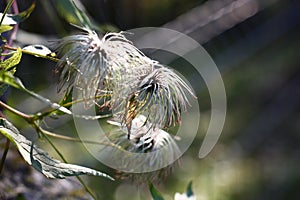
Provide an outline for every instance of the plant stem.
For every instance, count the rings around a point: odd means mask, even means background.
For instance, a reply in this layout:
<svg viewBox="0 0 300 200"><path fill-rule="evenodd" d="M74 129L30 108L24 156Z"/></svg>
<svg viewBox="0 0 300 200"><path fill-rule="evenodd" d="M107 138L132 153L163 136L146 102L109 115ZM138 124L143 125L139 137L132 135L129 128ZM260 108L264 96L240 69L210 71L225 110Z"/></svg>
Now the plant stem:
<svg viewBox="0 0 300 200"><path fill-rule="evenodd" d="M108 94L102 94L104 95L100 95L93 97L95 98L83 99L79 99L65 103L59 106L65 107L65 108L73 105L74 104L84 102L86 100L91 100L101 98L107 96L111 96ZM80 115L73 115L74 117L90 119L95 120L103 118L111 117L113 115L109 114L105 114L107 115L88 116ZM43 118L43 117L51 115L52 113L57 111L57 108L51 110L43 112L40 112L34 115L37 118ZM59 102L58 104L60 104Z"/></svg>
<svg viewBox="0 0 300 200"><path fill-rule="evenodd" d="M5 16L10 8L14 1L15 0L10 0L7 4L7 5L4 11L1 19L0 24L1 25L3 21Z"/></svg>
<svg viewBox="0 0 300 200"><path fill-rule="evenodd" d="M8 42L8 45L11 46L16 37L19 26L19 24L15 24L12 32L10 36L10 38ZM12 4L12 9L14 14L18 14L19 12L18 5L16 0L14 0Z"/></svg>
<svg viewBox="0 0 300 200"><path fill-rule="evenodd" d="M31 120L32 118L33 117L22 112L17 110L6 104L2 101L0 101L0 106L19 116L23 118L27 121Z"/></svg>
<svg viewBox="0 0 300 200"><path fill-rule="evenodd" d="M15 0L9 0L8 2L7 0L7 5L5 9L1 19L0 24L1 25L9 9L12 7L13 12L14 14L18 14L19 13L17 1ZM16 36L18 29L18 24L15 24L11 33L9 36L8 43L9 46L11 46ZM5 58L2 54L0 60L4 60ZM5 53L5 51L2 52Z"/></svg>
<svg viewBox="0 0 300 200"><path fill-rule="evenodd" d="M8 139L6 139L6 142L5 149L2 156L0 164L0 174L1 174L4 164L6 158L9 148L10 144L10 140Z"/></svg>
<svg viewBox="0 0 300 200"><path fill-rule="evenodd" d="M4 19L4 18L8 11L11 6L13 7L13 10L16 15L18 13L18 9L17 2L13 0L10 0L7 5L4 12L0 22L0 26L1 25ZM10 140L8 139L6 139L5 149L2 156L0 164L0 174L1 174L4 164L9 148L10 144ZM12 43L17 31L18 27L18 25L17 24L14 28L9 40L9 43ZM0 104L3 108L2 102L5 106L6 104L1 101L0 100ZM14 111L18 111L16 110L14 109ZM3 59L2 57L1 60Z"/></svg>
<svg viewBox="0 0 300 200"><path fill-rule="evenodd" d="M95 195L82 179L78 176L75 177L78 179L78 180L82 185L86 191L90 194L92 198L96 200L98 198ZM49 143L59 156L65 163L67 163L66 159L64 157L57 148L54 144L49 138L48 136L44 134L44 136Z"/></svg>
<svg viewBox="0 0 300 200"><path fill-rule="evenodd" d="M45 135L59 139L75 142L87 143L91 144L95 144L109 146L113 147L125 152L126 151L119 146L113 143L110 143L98 141L82 140L78 138L75 138L62 135L57 134L46 130L42 128L36 124L35 127L36 130L44 134Z"/></svg>
<svg viewBox="0 0 300 200"><path fill-rule="evenodd" d="M0 106L21 117L24 119L31 125L39 132L44 133L42 134L47 135L60 139L62 139L77 142L89 143L94 144L98 144L110 146L115 147L119 149L119 146L115 145L111 143L100 142L94 141L86 141L75 138L70 137L53 133L49 131L45 130L38 125L34 120L37 119L36 115L31 116L24 113L13 108L1 101L0 102Z"/></svg>

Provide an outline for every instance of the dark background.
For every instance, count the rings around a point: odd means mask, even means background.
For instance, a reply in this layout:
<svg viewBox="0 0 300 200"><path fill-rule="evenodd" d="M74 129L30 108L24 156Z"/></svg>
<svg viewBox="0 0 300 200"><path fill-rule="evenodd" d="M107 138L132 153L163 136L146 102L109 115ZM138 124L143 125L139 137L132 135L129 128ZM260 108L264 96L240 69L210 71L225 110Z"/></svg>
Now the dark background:
<svg viewBox="0 0 300 200"><path fill-rule="evenodd" d="M228 105L226 122L221 137L212 152L205 159L198 159L197 154L210 118L210 103L207 91L204 86L197 93L201 110L201 118L199 132L191 147L183 156L181 166L176 168L171 176L157 187L167 198L172 199L175 192L184 192L187 183L192 179L194 192L199 200L268 199L300 199L300 174L299 170L300 156L300 114L299 110L300 100L300 53L300 2L295 0L225 0L206 1L186 0L86 0L82 2L92 19L107 30L125 30L140 27L166 27L185 33L203 45L217 65L222 75L226 89ZM36 8L29 19L20 24L20 29L16 44L23 45L36 41L41 43L73 33L76 29L68 24L57 12L54 1L42 1L36 1ZM57 77L53 74L55 63L25 55L18 69L17 74L27 87L57 101L61 97L55 93ZM146 189L121 180L112 183L104 178L86 177L94 191L104 199L138 199L145 194L149 195ZM110 169L104 166L87 153L83 146L69 142L54 140L71 163L81 164L113 173ZM39 105L24 94L12 90L7 101L21 110L32 113L39 109ZM72 123L58 122L50 128L55 131L74 136ZM183 61L175 61L171 64L179 71L189 71L190 67ZM19 120L16 124L26 135L33 135L32 131ZM21 10L26 9L31 2L18 1ZM192 70L188 79L193 81ZM49 148L42 142L45 149ZM2 9L5 4L1 2Z"/></svg>

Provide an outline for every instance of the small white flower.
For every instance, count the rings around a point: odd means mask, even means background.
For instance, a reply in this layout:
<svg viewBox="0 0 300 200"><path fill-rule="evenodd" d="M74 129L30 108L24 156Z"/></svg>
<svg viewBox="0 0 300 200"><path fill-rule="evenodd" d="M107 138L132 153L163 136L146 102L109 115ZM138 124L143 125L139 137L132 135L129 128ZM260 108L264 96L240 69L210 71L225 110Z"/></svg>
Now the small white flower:
<svg viewBox="0 0 300 200"><path fill-rule="evenodd" d="M3 25L14 25L18 23L11 17L11 15L6 14L3 19L2 24ZM3 16L3 13L0 13L0 20Z"/></svg>
<svg viewBox="0 0 300 200"><path fill-rule="evenodd" d="M174 200L196 200L196 196L192 195L193 196L187 196L187 194L185 193L181 194L179 193L175 193Z"/></svg>
<svg viewBox="0 0 300 200"><path fill-rule="evenodd" d="M37 54L46 56L52 53L52 51L50 49L43 45L28 45L30 46L26 46L21 49L28 51L32 53L36 53ZM34 55L37 56L38 58L38 55Z"/></svg>

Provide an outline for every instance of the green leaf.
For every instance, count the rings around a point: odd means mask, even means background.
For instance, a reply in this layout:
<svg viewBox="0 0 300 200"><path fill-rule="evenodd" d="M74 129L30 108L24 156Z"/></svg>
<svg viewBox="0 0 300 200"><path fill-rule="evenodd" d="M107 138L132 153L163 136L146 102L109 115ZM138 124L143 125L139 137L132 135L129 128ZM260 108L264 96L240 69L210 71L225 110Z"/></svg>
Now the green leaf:
<svg viewBox="0 0 300 200"><path fill-rule="evenodd" d="M21 48L18 48L16 52L9 58L3 61L0 61L0 69L2 70L9 71L11 70L14 74L15 68L15 67L21 60L22 55L22 51Z"/></svg>
<svg viewBox="0 0 300 200"><path fill-rule="evenodd" d="M18 23L23 21L29 17L32 12L35 8L35 3L32 3L30 7L26 10L15 15L7 15L10 17L15 21Z"/></svg>
<svg viewBox="0 0 300 200"><path fill-rule="evenodd" d="M23 85L21 81L21 80L16 77L15 78L11 72L1 71L0 74L0 82L4 83L13 87L17 89L24 90L25 87Z"/></svg>
<svg viewBox="0 0 300 200"><path fill-rule="evenodd" d="M101 176L109 179L114 180L114 179L104 173L85 167L71 164L63 163L49 156L48 153L39 148L35 145L29 140L27 140L24 136L20 134L17 128L13 126L10 122L3 118L0 118L0 132L12 142L17 148L20 153L24 159L28 164L33 166L36 170L40 172L49 178L64 178L68 176L89 175L97 176Z"/></svg>
<svg viewBox="0 0 300 200"><path fill-rule="evenodd" d="M190 181L187 187L186 193L188 198L189 197L190 197L194 195L193 191L192 190L192 181Z"/></svg>
<svg viewBox="0 0 300 200"><path fill-rule="evenodd" d="M152 183L147 184L149 185L149 189L151 193L153 200L164 200L164 199L158 190L154 187Z"/></svg>
<svg viewBox="0 0 300 200"><path fill-rule="evenodd" d="M92 26L90 21L87 15L76 6L73 0L54 0L54 3L57 10L60 16L62 17L68 22L72 24L74 24L78 26L87 28L92 29Z"/></svg>
<svg viewBox="0 0 300 200"><path fill-rule="evenodd" d="M0 34L7 31L11 30L13 27L14 26L6 25L1 25L0 28Z"/></svg>
<svg viewBox="0 0 300 200"><path fill-rule="evenodd" d="M16 52L9 58L3 61L0 61L0 71L10 71L6 73L12 74L11 75L11 76L15 73L16 69L15 67L20 61L22 56L22 52L20 48L18 48ZM0 96L2 96L7 90L9 85L2 83L0 85Z"/></svg>
<svg viewBox="0 0 300 200"><path fill-rule="evenodd" d="M56 103L53 103L48 99L36 93L25 88L25 87L21 81L21 80L14 76L13 75L12 73L8 72L2 72L4 71L0 72L0 82L4 83L13 87L20 90L25 92L37 99L46 104L50 106L51 108L56 109L66 114L72 115L71 114L73 113L71 111L64 107Z"/></svg>

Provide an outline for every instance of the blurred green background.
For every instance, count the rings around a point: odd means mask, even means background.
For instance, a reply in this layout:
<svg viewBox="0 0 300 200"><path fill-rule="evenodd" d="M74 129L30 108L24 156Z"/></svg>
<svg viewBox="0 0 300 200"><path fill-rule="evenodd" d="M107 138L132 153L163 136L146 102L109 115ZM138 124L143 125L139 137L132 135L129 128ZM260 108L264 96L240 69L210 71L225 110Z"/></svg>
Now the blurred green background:
<svg viewBox="0 0 300 200"><path fill-rule="evenodd" d="M81 2L87 13L102 30L125 30L140 27L165 27L185 33L203 45L217 65L222 75L226 89L228 105L226 121L221 137L211 153L203 159L198 159L198 152L210 118L210 99L205 85L193 85L193 82L199 82L200 77L194 76L192 68L183 60L176 60L171 63L178 71L187 74L187 79L191 82L197 94L201 111L201 118L199 131L192 145L183 156L179 167L175 168L174 173L155 187L168 199L172 199L176 192L184 192L189 181L193 180L193 189L198 200L271 199L300 199L300 167L300 114L299 110L300 100L300 52L300 2L295 0L210 0L206 1L188 0L184 1L176 0L85 0ZM35 43L46 44L50 40L57 39L75 32L75 28L68 24L57 10L67 8L61 7L63 1L55 1L37 0L35 9L30 18L21 23L15 45L23 45ZM27 87L55 101L62 97L56 93L56 85L57 78L54 74L55 63L25 55L18 69L17 74ZM149 192L146 187L134 185L124 180L110 181L103 178L84 177L101 199L150 199ZM82 145L59 140L54 140L69 162L83 165L102 170L113 175L114 171L100 163L89 154ZM16 90L11 90L7 102L28 113L34 113L43 107L36 101ZM66 117L60 120L48 120L47 124L50 130L70 136L77 136L72 120ZM24 134L31 138L35 133L24 122L9 114L10 119L16 120L16 125ZM18 3L20 10L27 9L31 2L19 0ZM52 152L42 140L39 145ZM2 11L6 2L1 1Z"/></svg>

